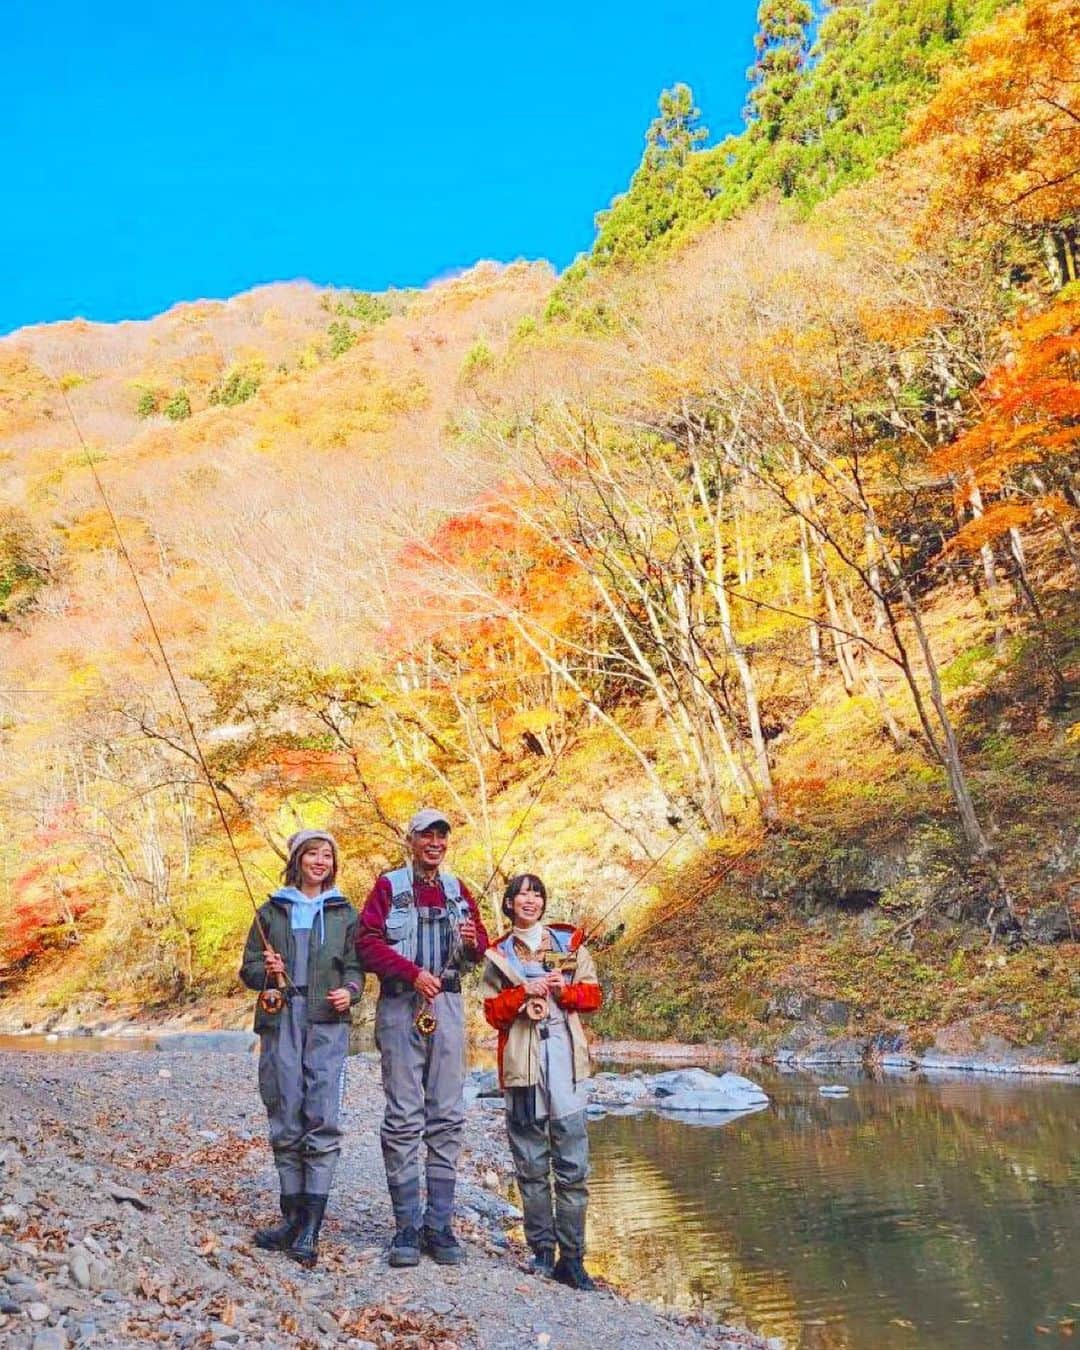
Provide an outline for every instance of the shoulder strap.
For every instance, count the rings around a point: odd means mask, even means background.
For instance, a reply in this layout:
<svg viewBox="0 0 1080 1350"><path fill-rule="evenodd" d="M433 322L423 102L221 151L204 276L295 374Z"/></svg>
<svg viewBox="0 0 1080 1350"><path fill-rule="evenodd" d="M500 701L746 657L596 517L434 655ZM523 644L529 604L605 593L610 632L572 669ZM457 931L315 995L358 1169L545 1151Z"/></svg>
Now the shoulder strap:
<svg viewBox="0 0 1080 1350"><path fill-rule="evenodd" d="M560 953L568 953L573 950L572 942L576 931L572 925L555 923L545 926L546 930L550 937L553 945Z"/></svg>
<svg viewBox="0 0 1080 1350"><path fill-rule="evenodd" d="M400 908L409 905L413 899L413 880L411 867L406 866L384 873L391 886L392 898L391 902L393 907Z"/></svg>
<svg viewBox="0 0 1080 1350"><path fill-rule="evenodd" d="M489 948L485 954L486 959L511 985L521 985L524 981L524 976L507 957L501 945Z"/></svg>
<svg viewBox="0 0 1080 1350"><path fill-rule="evenodd" d="M471 911L468 903L464 897L461 882L454 874L446 872L440 872L440 880L448 912L452 917L452 921L459 923L470 917Z"/></svg>

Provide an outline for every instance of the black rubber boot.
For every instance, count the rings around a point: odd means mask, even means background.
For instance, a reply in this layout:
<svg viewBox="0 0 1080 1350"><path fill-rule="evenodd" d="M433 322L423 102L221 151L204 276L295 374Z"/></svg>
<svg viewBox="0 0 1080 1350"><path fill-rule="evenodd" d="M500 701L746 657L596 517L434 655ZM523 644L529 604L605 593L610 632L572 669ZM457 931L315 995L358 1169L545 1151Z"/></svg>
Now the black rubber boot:
<svg viewBox="0 0 1080 1350"><path fill-rule="evenodd" d="M302 1220L301 1208L303 1195L280 1195L280 1208L284 1221L277 1226L255 1230L254 1245L262 1250L282 1251L287 1249L300 1231Z"/></svg>
<svg viewBox="0 0 1080 1350"><path fill-rule="evenodd" d="M549 1278L553 1277L556 1260L554 1247L539 1247L534 1249L530 1266L531 1272L535 1275Z"/></svg>
<svg viewBox="0 0 1080 1350"><path fill-rule="evenodd" d="M421 1233L421 1250L438 1264L451 1265L462 1264L466 1259L466 1253L449 1226L441 1229L433 1229L425 1225Z"/></svg>
<svg viewBox="0 0 1080 1350"><path fill-rule="evenodd" d="M551 1278L575 1290L584 1291L592 1291L596 1289L596 1285L585 1269L582 1258L578 1256L571 1256L561 1253L554 1267Z"/></svg>
<svg viewBox="0 0 1080 1350"><path fill-rule="evenodd" d="M317 1260L319 1235L327 1203L327 1196L309 1195L303 1196L303 1221L299 1231L288 1249L288 1255L302 1265L313 1268Z"/></svg>

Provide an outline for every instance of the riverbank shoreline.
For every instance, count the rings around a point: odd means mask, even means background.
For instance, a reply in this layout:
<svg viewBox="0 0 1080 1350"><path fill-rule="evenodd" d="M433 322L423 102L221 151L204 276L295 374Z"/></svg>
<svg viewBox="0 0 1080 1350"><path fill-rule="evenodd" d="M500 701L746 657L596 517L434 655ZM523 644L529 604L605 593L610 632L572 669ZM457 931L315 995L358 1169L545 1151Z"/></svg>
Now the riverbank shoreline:
<svg viewBox="0 0 1080 1350"><path fill-rule="evenodd" d="M1014 1047L998 1038L985 1050L964 1043L960 1027L941 1032L932 1047L921 1051L904 1045L902 1037L893 1037L886 1046L870 1038L820 1037L799 1048L754 1045L730 1039L717 1043L694 1043L629 1039L592 1041L592 1053L597 1062L743 1067L764 1064L780 1069L827 1073L835 1069L861 1069L872 1074L925 1073L1033 1078L1080 1082L1080 1063L1041 1059L1037 1047ZM250 1008L226 1004L212 1009L197 1006L179 1013L131 1017L121 1014L81 1023L62 1013L43 1018L0 1019L0 1039L43 1037L53 1044L88 1038L155 1041L172 1035L249 1030Z"/></svg>
<svg viewBox="0 0 1080 1350"><path fill-rule="evenodd" d="M469 1108L459 1180L458 1227L470 1254L465 1266L391 1271L384 1255L392 1230L378 1141L382 1097L375 1057L360 1054L349 1061L345 1102L346 1140L317 1269L307 1273L280 1255L258 1252L251 1244L251 1229L274 1218L276 1186L253 1063L248 1055L178 1051L166 1055L99 1052L88 1075L84 1057L61 1052L52 1055L0 1054L0 1260L5 1272L0 1317L0 1339L15 1350L50 1350L83 1344L122 1346L167 1342L182 1347L371 1347L503 1350L523 1348L618 1350L632 1343L672 1350L768 1350L765 1339L707 1318L666 1313L607 1287L583 1296L529 1274L509 1200L511 1170L500 1111L480 1099Z"/></svg>
<svg viewBox="0 0 1080 1350"><path fill-rule="evenodd" d="M653 1063L675 1065L729 1066L738 1069L761 1064L780 1069L822 1073L836 1069L858 1069L876 1074L931 1073L1049 1079L1080 1082L1080 1064L1041 1060L1018 1049L1009 1060L976 1053L921 1052L876 1052L870 1047L864 1051L857 1045L818 1046L806 1054L791 1050L756 1047L730 1041L720 1044L698 1044L628 1040L598 1041L591 1047L595 1060L606 1063Z"/></svg>

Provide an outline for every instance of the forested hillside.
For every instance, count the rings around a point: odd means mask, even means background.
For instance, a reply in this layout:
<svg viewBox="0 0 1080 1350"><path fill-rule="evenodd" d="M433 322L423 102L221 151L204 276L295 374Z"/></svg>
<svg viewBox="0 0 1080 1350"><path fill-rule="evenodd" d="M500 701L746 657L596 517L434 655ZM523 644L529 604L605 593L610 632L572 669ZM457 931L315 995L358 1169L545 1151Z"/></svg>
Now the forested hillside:
<svg viewBox="0 0 1080 1350"><path fill-rule="evenodd" d="M871 0L814 11L800 0L764 0L744 133L711 146L688 88L666 90L629 190L599 216L595 248L559 279L544 265L485 266L423 291L373 295L284 286L176 309L148 323L29 328L0 343L0 431L7 468L0 519L3 990L10 1005L75 1009L190 1000L229 991L250 908L91 471L92 456L188 702L257 895L277 876L282 839L300 822L331 825L344 844L346 889L358 894L399 848L398 826L418 801L439 801L456 816L455 862L474 883L526 865L552 881L555 911L603 929L608 1032L775 1040L831 1009L834 1025L927 1038L947 1024L1077 1056L1078 575L1080 15L1066 0Z"/></svg>

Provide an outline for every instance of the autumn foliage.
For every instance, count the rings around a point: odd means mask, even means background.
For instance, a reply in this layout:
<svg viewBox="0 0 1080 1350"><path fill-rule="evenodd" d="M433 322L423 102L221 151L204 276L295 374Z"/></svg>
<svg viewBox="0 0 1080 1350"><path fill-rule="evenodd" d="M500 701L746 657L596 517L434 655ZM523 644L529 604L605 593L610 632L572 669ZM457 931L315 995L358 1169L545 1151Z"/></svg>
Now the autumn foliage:
<svg viewBox="0 0 1080 1350"><path fill-rule="evenodd" d="M933 457L933 465L968 485L973 480L991 503L980 516L963 524L953 541L956 547L974 551L1007 532L1051 516L1065 525L1080 514L1075 502L1065 495L1072 480L1080 434L1080 300L1061 300L1044 313L1022 321L1014 331L1010 358L992 372L978 392L980 416L968 430Z"/></svg>
<svg viewBox="0 0 1080 1350"><path fill-rule="evenodd" d="M115 328L77 323L27 330L0 343L0 426L7 462L0 530L3 949L9 972L74 951L120 986L164 999L228 983L251 906L87 459L95 461L257 894L279 879L283 841L301 822L331 824L346 845L354 888L400 853L400 825L420 801L440 801L460 824L455 855L468 877L543 866L566 913L597 917L606 894L660 857L683 860L710 839L791 843L927 820L986 877L983 921L996 942L1024 911L1002 861L1027 783L989 687L1017 687L1032 746L1068 747L1077 550L1076 52L1078 15L1064 0L973 6L873 4L832 7L815 41L807 7L766 5L750 127L736 146L704 148L691 92L681 85L666 96L630 192L602 218L596 251L558 283L545 265L483 266L423 291L376 297L281 286ZM870 134L883 89L896 91L882 136ZM1059 760L1030 769L1039 782L1065 781ZM902 146L900 115L920 101Z"/></svg>
<svg viewBox="0 0 1080 1350"><path fill-rule="evenodd" d="M1009 7L983 31L972 36L911 133L913 143L931 144L937 162L932 195L934 217L970 227L980 221L1044 229L1059 226L1074 229L1080 186L1080 14L1071 0L1029 0Z"/></svg>

